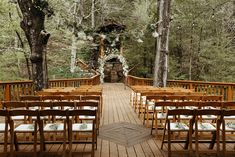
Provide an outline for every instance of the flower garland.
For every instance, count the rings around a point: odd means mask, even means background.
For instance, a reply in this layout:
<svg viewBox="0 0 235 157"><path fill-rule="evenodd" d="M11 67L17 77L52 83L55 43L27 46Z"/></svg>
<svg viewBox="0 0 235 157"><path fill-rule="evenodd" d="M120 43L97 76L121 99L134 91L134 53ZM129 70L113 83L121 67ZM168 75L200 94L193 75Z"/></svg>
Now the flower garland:
<svg viewBox="0 0 235 157"><path fill-rule="evenodd" d="M107 61L112 59L115 58L119 59L120 63L121 63L123 68L123 72L124 76L127 76L128 72L128 68L129 68L127 64L126 60L122 55L118 54L110 53L112 54L106 55L102 58L99 58L98 60L99 66L98 71L100 74L100 80L102 84L104 81L104 66Z"/></svg>

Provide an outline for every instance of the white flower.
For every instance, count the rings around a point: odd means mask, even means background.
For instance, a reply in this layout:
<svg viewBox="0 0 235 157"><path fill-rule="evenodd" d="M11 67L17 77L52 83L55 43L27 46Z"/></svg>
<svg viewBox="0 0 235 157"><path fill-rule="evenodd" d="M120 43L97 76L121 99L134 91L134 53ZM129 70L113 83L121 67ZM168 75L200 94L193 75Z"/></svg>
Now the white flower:
<svg viewBox="0 0 235 157"><path fill-rule="evenodd" d="M137 42L142 43L143 43L143 40L139 38L137 41Z"/></svg>
<svg viewBox="0 0 235 157"><path fill-rule="evenodd" d="M159 35L155 30L152 34L153 37L155 38L159 37Z"/></svg>

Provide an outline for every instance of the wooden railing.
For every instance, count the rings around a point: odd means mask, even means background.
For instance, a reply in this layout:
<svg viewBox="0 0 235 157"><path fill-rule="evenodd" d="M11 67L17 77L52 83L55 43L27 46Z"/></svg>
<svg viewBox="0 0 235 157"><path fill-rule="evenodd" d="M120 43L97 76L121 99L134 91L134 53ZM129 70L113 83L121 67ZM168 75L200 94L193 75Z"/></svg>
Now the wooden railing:
<svg viewBox="0 0 235 157"><path fill-rule="evenodd" d="M168 80L167 82L167 86L170 87L180 87L188 89L192 89L197 92L205 92L209 95L219 95L223 96L224 100L232 101L235 100L235 83L230 83L212 82L194 81L173 80ZM126 79L126 85L131 86L135 85L144 86L149 86L153 85L153 80L148 78L141 78L129 75L128 75Z"/></svg>
<svg viewBox="0 0 235 157"><path fill-rule="evenodd" d="M34 87L32 81L28 80L30 81L20 81L4 82L0 82L0 100L6 100L4 101L15 100L19 100L19 96L22 95L30 95L34 94ZM81 85L96 85L100 84L100 75L96 75L90 78L85 78L67 79L62 79L50 80L49 83L49 87L78 87Z"/></svg>

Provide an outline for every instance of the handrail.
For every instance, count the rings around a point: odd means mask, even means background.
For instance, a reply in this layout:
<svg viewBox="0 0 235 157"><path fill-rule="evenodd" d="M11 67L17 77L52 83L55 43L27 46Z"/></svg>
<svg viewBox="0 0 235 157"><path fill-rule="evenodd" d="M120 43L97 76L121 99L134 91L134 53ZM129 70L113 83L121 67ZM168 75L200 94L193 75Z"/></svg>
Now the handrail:
<svg viewBox="0 0 235 157"><path fill-rule="evenodd" d="M209 95L219 95L223 96L224 100L233 101L235 98L235 83L230 83L214 82L196 81L177 80L168 80L167 82L167 86L170 87L180 87L188 89L192 89L196 92L205 92ZM153 84L153 79L147 78L142 78L134 76L128 75L126 79L126 85L128 86L132 86L136 85L141 86L152 86Z"/></svg>
<svg viewBox="0 0 235 157"><path fill-rule="evenodd" d="M4 82L0 82L0 100L10 101L11 100L19 100L19 96L22 95L33 95L35 90L34 89L33 83L32 80L28 80L26 81L14 81ZM100 75L98 74L90 78L79 78L65 79L61 79L49 80L49 87L78 87L81 85L96 85L100 84Z"/></svg>

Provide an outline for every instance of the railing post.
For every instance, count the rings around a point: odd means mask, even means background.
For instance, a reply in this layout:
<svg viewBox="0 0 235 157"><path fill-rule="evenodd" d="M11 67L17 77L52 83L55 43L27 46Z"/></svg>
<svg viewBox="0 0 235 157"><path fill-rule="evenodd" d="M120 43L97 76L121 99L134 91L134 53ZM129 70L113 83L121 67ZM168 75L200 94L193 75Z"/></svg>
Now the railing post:
<svg viewBox="0 0 235 157"><path fill-rule="evenodd" d="M4 101L10 101L11 99L11 94L10 85L8 84L6 84L4 88Z"/></svg>
<svg viewBox="0 0 235 157"><path fill-rule="evenodd" d="M193 83L190 83L189 85L189 89L193 89Z"/></svg>
<svg viewBox="0 0 235 157"><path fill-rule="evenodd" d="M228 100L226 101L233 101L233 90L231 85L229 85L228 87L228 91L227 95L228 93L227 98Z"/></svg>

